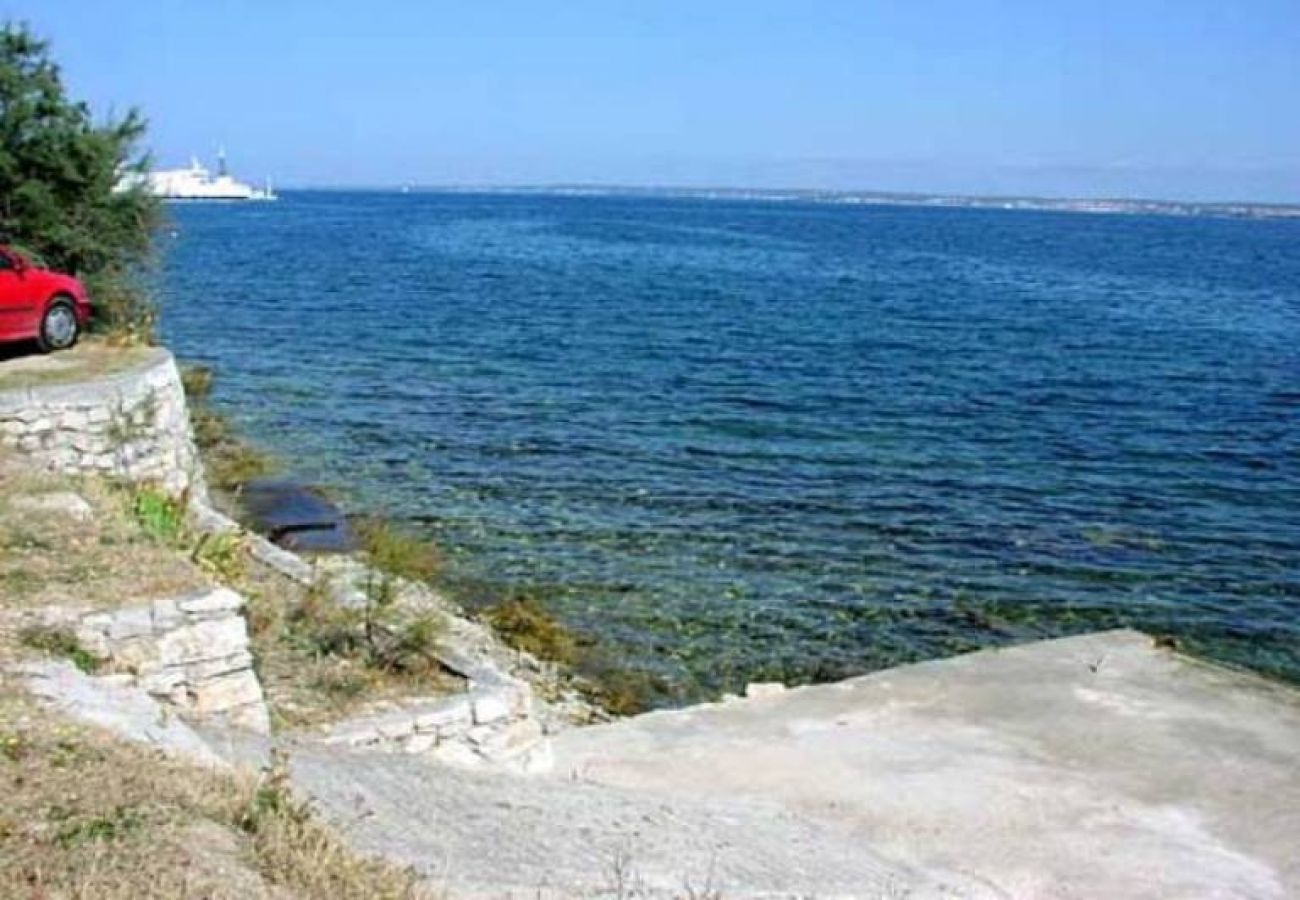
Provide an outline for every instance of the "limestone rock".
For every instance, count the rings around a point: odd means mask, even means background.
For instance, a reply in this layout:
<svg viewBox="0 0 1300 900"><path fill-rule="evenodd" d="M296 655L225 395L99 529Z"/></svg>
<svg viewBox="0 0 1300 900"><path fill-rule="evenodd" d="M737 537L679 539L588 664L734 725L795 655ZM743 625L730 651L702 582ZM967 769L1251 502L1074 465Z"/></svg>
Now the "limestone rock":
<svg viewBox="0 0 1300 900"><path fill-rule="evenodd" d="M473 717L475 724L490 724L510 717L513 705L509 693L501 690L478 694L472 698Z"/></svg>
<svg viewBox="0 0 1300 900"><path fill-rule="evenodd" d="M418 754L427 752L433 748L437 743L437 737L433 734L422 734L416 733L403 742L401 746L404 752L412 754Z"/></svg>
<svg viewBox="0 0 1300 900"><path fill-rule="evenodd" d="M227 711L242 706L262 703L263 697L260 684L252 670L244 670L203 682L192 688L194 713L201 716Z"/></svg>
<svg viewBox="0 0 1300 900"><path fill-rule="evenodd" d="M455 726L463 728L472 723L473 714L469 699L465 697L454 697L435 706L416 711L414 720L416 730L420 732L436 731L442 733Z"/></svg>
<svg viewBox="0 0 1300 900"><path fill-rule="evenodd" d="M11 508L16 511L57 516L83 522L92 520L94 516L93 508L85 499L76 493L65 491L21 495L11 500Z"/></svg>
<svg viewBox="0 0 1300 900"><path fill-rule="evenodd" d="M161 707L143 691L111 679L93 678L80 672L72 664L52 662L25 667L24 672L30 689L68 714L107 729L130 740L151 744L169 754L216 766L225 765L190 728L173 716L168 716Z"/></svg>
<svg viewBox="0 0 1300 900"><path fill-rule="evenodd" d="M745 697L748 699L757 699L778 696L782 695L786 690L785 685L779 682L752 682L747 684L745 691Z"/></svg>
<svg viewBox="0 0 1300 900"><path fill-rule="evenodd" d="M245 600L238 594L225 586L211 589L198 591L176 599L176 606L183 612L193 615L227 614L236 612L243 607Z"/></svg>
<svg viewBox="0 0 1300 900"><path fill-rule="evenodd" d="M163 634L158 641L159 660L165 665L177 665L232 656L245 651L248 645L246 625L241 617L231 616L226 618L200 621Z"/></svg>

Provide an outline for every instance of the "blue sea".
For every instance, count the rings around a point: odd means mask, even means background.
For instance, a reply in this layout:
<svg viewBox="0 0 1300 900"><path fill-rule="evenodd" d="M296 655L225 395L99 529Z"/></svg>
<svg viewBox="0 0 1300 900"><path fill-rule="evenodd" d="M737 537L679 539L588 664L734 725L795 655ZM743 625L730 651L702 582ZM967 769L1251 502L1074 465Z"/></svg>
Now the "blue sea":
<svg viewBox="0 0 1300 900"><path fill-rule="evenodd" d="M437 538L450 557L448 583L469 605L508 590L527 590L616 661L661 679L668 703L734 690L750 680L814 681L1025 639L1126 625L1174 636L1195 652L1300 681L1300 222L615 196L575 197L517 194L288 192L276 204L175 206L165 252L163 335L181 358L217 368L216 402L298 477L342 489L349 509L386 512Z"/></svg>

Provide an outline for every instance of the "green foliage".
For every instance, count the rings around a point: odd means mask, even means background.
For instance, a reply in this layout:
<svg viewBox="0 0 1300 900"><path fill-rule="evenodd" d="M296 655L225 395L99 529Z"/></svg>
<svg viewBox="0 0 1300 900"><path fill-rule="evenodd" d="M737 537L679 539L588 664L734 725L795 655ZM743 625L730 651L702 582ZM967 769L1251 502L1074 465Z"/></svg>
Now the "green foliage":
<svg viewBox="0 0 1300 900"><path fill-rule="evenodd" d="M635 715L652 709L672 697L671 687L665 679L653 673L638 669L625 668L611 665L607 667L592 666L590 671L584 673L590 680L585 693L609 712L620 716Z"/></svg>
<svg viewBox="0 0 1300 900"><path fill-rule="evenodd" d="M90 842L117 840L140 830L144 823L143 817L138 810L125 806L118 806L105 815L92 816L83 818L74 818L62 824L54 837L61 847L67 848Z"/></svg>
<svg viewBox="0 0 1300 900"><path fill-rule="evenodd" d="M357 525L363 549L368 563L379 575L387 577L389 590L400 580L427 583L431 582L442 571L442 558L436 546L429 541L395 528L387 519L372 518Z"/></svg>
<svg viewBox="0 0 1300 900"><path fill-rule="evenodd" d="M209 399L215 379L215 372L211 367L200 365L187 365L181 371L181 380L184 393L189 401L204 402Z"/></svg>
<svg viewBox="0 0 1300 900"><path fill-rule="evenodd" d="M359 665L370 671L420 677L439 673L442 669L435 656L436 646L445 629L445 620L440 614L408 608L396 602L396 595L391 593L383 603L368 593L363 607L342 606L326 584L313 586L287 616L284 639L311 655ZM351 689L349 685L338 685L343 693Z"/></svg>
<svg viewBox="0 0 1300 900"><path fill-rule="evenodd" d="M513 647L545 660L571 665L578 660L579 645L574 633L556 620L535 598L525 594L517 594L485 610L484 617L500 637Z"/></svg>
<svg viewBox="0 0 1300 900"><path fill-rule="evenodd" d="M309 683L312 688L328 696L337 702L348 702L361 697L372 687L365 671L342 664L321 669L311 677Z"/></svg>
<svg viewBox="0 0 1300 900"><path fill-rule="evenodd" d="M34 749L30 740L21 732L12 732L10 733L0 733L0 756L11 763L20 763L30 756ZM0 840L5 836L0 832Z"/></svg>
<svg viewBox="0 0 1300 900"><path fill-rule="evenodd" d="M247 557L244 538L236 532L194 534L187 524L185 515L186 503L184 497L175 497L155 487L145 486L135 490L131 503L132 514L145 533L154 539L188 553L192 561L225 583L239 582L246 573Z"/></svg>
<svg viewBox="0 0 1300 900"><path fill-rule="evenodd" d="M152 258L152 237L161 220L161 203L147 192L138 179L148 168L148 157L137 149L146 131L146 121L135 109L118 118L96 124L87 105L67 97L58 66L50 58L48 45L23 25L9 23L0 28L0 240L30 250L49 266L85 277L93 299L103 304L99 320L114 335L130 341L151 338L156 311L141 276ZM137 178L133 187L118 191L119 184Z"/></svg>
<svg viewBox="0 0 1300 900"><path fill-rule="evenodd" d="M83 279L96 310L94 324L96 328L106 333L112 343L123 345L148 344L154 341L158 317L158 307L141 262L141 268L117 266L86 273Z"/></svg>
<svg viewBox="0 0 1300 900"><path fill-rule="evenodd" d="M444 624L440 617L425 613L413 614L397 603L403 582L430 583L442 569L442 558L435 545L428 541L396 529L388 520L376 518L365 521L358 526L367 567L363 588L367 602L360 613L365 663L380 670L404 671L426 667L432 662L432 653Z"/></svg>
<svg viewBox="0 0 1300 900"><path fill-rule="evenodd" d="M96 656L81 645L75 634L67 629L41 625L26 628L19 633L20 642L25 646L52 655L68 659L81 671L91 675L104 666L104 660Z"/></svg>
<svg viewBox="0 0 1300 900"><path fill-rule="evenodd" d="M132 510L136 520L148 534L158 540L174 544L179 543L184 535L185 528L183 502L156 488L146 487L141 489L135 494Z"/></svg>
<svg viewBox="0 0 1300 900"><path fill-rule="evenodd" d="M562 594L554 585L532 584L525 586L507 585L481 580L443 579L442 584L465 607L479 610L480 618L508 645L545 661L557 664L573 678L568 685L579 691L592 703L615 715L632 715L682 701L685 697L680 688L662 674L629 666L617 646L594 635L570 628L548 610L548 599Z"/></svg>
<svg viewBox="0 0 1300 900"><path fill-rule="evenodd" d="M341 659L356 659L361 656L360 649L362 642L359 613L338 603L325 582L317 582L310 587L299 602L288 610L283 639L312 655L333 657Z"/></svg>
<svg viewBox="0 0 1300 900"><path fill-rule="evenodd" d="M277 820L287 820L301 827L310 821L310 808L308 804L297 800L292 796L288 760L283 750L273 748L270 762L261 772L258 783L249 800L247 807L238 818L238 824L245 832L255 835L265 831L271 823Z"/></svg>
<svg viewBox="0 0 1300 900"><path fill-rule="evenodd" d="M190 555L192 560L201 567L217 576L224 584L240 581L247 572L247 557L244 537L236 532L203 534L199 536Z"/></svg>
<svg viewBox="0 0 1300 900"><path fill-rule="evenodd" d="M203 457L205 473L210 484L222 490L235 491L251 480L270 474L276 469L272 459L246 442L235 433L224 416L203 405L191 406L191 418L197 445Z"/></svg>

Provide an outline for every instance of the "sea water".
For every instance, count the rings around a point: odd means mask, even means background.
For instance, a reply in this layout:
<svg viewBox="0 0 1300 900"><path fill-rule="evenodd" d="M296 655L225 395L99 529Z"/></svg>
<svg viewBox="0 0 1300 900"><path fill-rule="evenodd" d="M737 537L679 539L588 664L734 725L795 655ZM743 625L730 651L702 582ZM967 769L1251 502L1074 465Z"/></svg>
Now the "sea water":
<svg viewBox="0 0 1300 900"><path fill-rule="evenodd" d="M350 508L388 513L438 538L466 602L507 589L524 589L622 663L656 673L681 700L765 679L820 680L995 644L1126 624L1176 636L1195 651L1300 681L1300 222L693 199L445 193L286 192L277 204L174 206L164 274L164 337L182 359L216 366L216 402L300 477L346 489Z"/></svg>

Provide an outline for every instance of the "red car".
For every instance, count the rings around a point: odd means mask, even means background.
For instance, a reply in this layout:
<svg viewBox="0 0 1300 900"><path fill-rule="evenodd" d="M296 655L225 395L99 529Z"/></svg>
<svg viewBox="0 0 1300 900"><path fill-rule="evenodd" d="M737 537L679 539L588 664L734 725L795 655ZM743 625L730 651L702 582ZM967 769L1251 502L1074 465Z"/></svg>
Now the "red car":
<svg viewBox="0 0 1300 900"><path fill-rule="evenodd" d="M74 277L33 266L26 258L11 248L0 246L0 341L35 340L42 351L62 350L72 346L91 317L91 304L83 284Z"/></svg>

